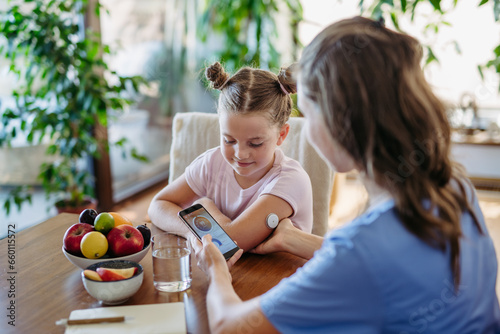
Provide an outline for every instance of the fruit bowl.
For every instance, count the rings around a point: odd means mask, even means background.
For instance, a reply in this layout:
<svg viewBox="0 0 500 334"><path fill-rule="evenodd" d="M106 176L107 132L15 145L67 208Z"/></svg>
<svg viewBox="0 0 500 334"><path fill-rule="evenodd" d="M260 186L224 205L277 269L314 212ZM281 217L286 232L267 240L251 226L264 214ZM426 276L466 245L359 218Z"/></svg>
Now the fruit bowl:
<svg viewBox="0 0 500 334"><path fill-rule="evenodd" d="M124 260L136 262L140 262L144 258L148 251L151 246L150 242L147 247L144 248L140 251L136 253L125 256L117 257L110 257L106 255L101 258L96 259L92 259L86 258L82 256L78 256L68 253L62 246L62 250L67 259L76 266L82 269L85 269L91 265L99 263L104 261L115 260Z"/></svg>
<svg viewBox="0 0 500 334"><path fill-rule="evenodd" d="M111 260L109 261L102 261L91 265L85 268L94 271L98 268L106 268L121 269L133 267L138 267L137 272L132 277L120 280L112 281L96 281L85 277L84 272L81 273L82 281L86 290L90 295L104 304L109 305L117 305L125 302L138 291L142 284L143 280L143 268L138 262L123 260Z"/></svg>

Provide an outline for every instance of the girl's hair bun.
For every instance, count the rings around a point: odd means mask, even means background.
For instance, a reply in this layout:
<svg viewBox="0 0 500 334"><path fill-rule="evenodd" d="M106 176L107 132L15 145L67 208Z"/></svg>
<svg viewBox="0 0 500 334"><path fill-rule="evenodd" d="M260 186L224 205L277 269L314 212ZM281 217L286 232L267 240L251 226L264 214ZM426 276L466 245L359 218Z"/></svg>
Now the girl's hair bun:
<svg viewBox="0 0 500 334"><path fill-rule="evenodd" d="M226 83L230 77L231 76L227 73L219 62L216 62L210 66L206 68L205 74L207 79L211 82L214 89L216 89L221 90Z"/></svg>
<svg viewBox="0 0 500 334"><path fill-rule="evenodd" d="M281 68L279 73L278 74L278 80L279 82L282 86L285 91L286 89L286 93L291 94L295 94L297 91L297 84L296 80L295 73L298 67L297 68L298 63L293 63L293 64L287 67L283 67Z"/></svg>

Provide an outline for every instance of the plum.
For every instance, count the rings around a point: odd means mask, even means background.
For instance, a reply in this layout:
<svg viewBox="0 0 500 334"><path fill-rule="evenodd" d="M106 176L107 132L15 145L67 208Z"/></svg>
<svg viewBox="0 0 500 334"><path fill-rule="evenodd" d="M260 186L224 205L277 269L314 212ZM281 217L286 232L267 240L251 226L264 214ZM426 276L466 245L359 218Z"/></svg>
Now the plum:
<svg viewBox="0 0 500 334"><path fill-rule="evenodd" d="M144 240L144 246L142 247L146 248L149 245L151 237L151 230L145 225L138 225L136 228L140 231L143 236Z"/></svg>
<svg viewBox="0 0 500 334"><path fill-rule="evenodd" d="M92 209L85 209L80 213L79 220L80 223L84 223L89 224L93 226L94 224L95 218L96 218L98 214L96 210Z"/></svg>

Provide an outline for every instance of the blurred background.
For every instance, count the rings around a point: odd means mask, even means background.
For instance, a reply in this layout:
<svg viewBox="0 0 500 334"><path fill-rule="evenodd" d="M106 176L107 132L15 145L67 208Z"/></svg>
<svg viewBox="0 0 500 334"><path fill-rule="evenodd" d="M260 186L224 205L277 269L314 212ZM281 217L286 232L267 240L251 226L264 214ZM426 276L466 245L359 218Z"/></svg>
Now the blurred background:
<svg viewBox="0 0 500 334"><path fill-rule="evenodd" d="M217 96L207 85L203 76L205 67L215 61L221 61L231 73L245 64L274 71L299 59L302 50L322 28L338 20L358 15L384 19L388 27L406 32L418 38L424 46L425 55L422 64L429 82L447 105L451 124L455 128L453 154L467 169L477 188L495 194L500 193L500 100L499 95L500 49L499 0L404 1L278 0L123 0L80 1L81 7L64 7L65 1L12 1L0 0L2 24L0 71L0 144L0 196L2 229L0 237L5 237L7 222L16 224L18 230L45 220L58 212L53 204L68 196L68 180L49 175L47 166L61 167L67 153L57 141L65 136L66 126L71 133L67 144L89 136L106 142L109 148L95 155L93 151L82 149L68 168L71 180L80 185L81 194L92 198L100 210L110 210L144 192L165 184L168 177L172 117L177 113L190 111L215 112ZM140 79L134 84L109 91L128 102L122 105L112 102L91 116L100 121L81 134L75 129L89 120L84 102L81 110L73 106L70 117L66 117L70 99L65 100L63 109L59 104L57 84L52 92L44 90L51 76L43 74L37 75L26 91L23 87L37 58L15 41L35 33L28 29L30 25L38 25L35 30L40 45L49 38L72 52L82 46L84 56L96 63L96 72L112 88L124 78L133 77ZM66 77L83 85L85 70L78 72L84 57L75 63L57 63L59 48L38 46L52 62L48 68L69 67ZM63 39L55 20L62 18L74 26L68 37ZM100 48L92 55L90 44L81 43L95 38ZM56 13L37 22L44 11ZM14 13L15 5L20 13L27 13L24 18ZM28 95L36 97L27 103ZM92 86L79 93L84 95ZM54 20L53 27L46 20ZM44 101L51 93L52 99Z"/></svg>

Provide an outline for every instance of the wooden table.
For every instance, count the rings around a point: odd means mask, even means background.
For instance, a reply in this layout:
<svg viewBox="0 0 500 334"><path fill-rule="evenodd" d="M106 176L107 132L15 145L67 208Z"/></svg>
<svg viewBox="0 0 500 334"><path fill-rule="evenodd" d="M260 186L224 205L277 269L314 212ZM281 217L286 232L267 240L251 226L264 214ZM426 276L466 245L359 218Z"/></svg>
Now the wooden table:
<svg viewBox="0 0 500 334"><path fill-rule="evenodd" d="M69 317L72 310L101 307L100 303L88 294L84 288L80 277L81 269L75 266L67 260L61 250L63 236L67 228L78 221L78 216L73 214L61 214L40 224L22 231L16 231L15 226L10 226L8 236L0 241L0 249L2 270L0 278L1 296L1 312L0 333L64 333L64 327L56 326L54 321ZM144 281L139 291L123 305L134 305L183 301L185 306L186 322L188 333L209 333L206 309L207 278L192 258L192 267L193 279L191 288L184 292L174 293L159 292L154 289L152 274L152 259L150 251L140 263L144 269ZM304 264L305 260L286 253L263 255L245 254L231 270L235 291L244 301L259 295L276 285L281 279L294 273L296 269ZM9 325L8 321L14 321L15 327ZM153 225L147 224L150 228L155 229Z"/></svg>

